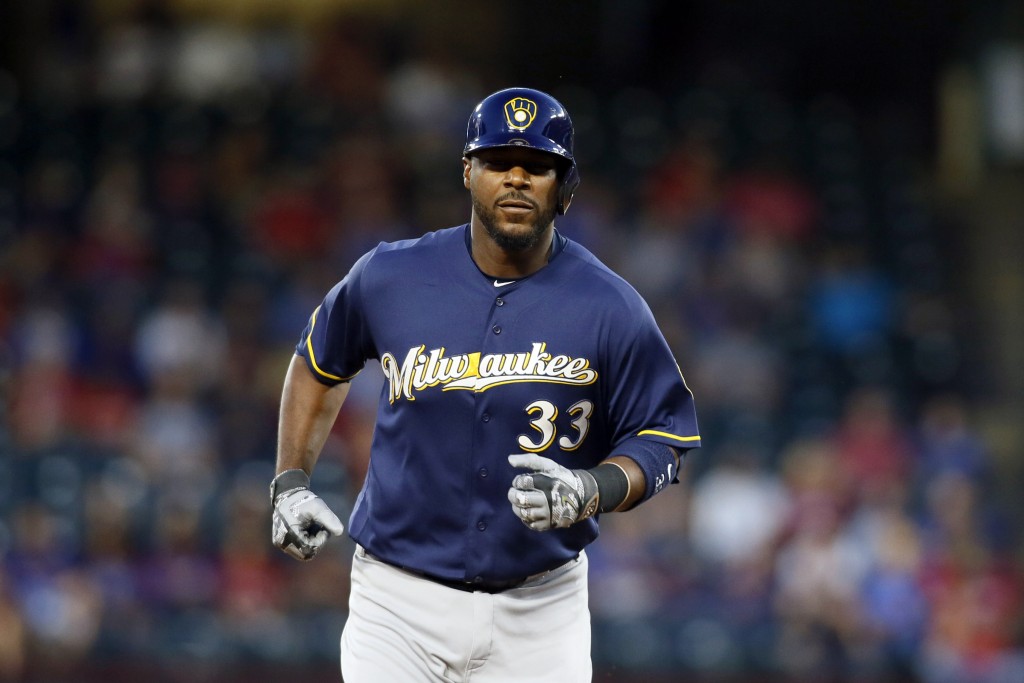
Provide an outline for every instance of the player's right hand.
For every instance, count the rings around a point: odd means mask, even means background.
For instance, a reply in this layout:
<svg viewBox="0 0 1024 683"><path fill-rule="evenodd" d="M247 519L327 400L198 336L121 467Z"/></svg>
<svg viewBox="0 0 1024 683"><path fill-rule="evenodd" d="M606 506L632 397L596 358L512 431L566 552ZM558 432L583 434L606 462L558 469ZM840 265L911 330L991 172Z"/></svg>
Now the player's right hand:
<svg viewBox="0 0 1024 683"><path fill-rule="evenodd" d="M343 524L322 499L305 487L296 487L277 494L274 500L272 528L273 544L295 559L305 561L313 559L330 536L340 536L344 531Z"/></svg>

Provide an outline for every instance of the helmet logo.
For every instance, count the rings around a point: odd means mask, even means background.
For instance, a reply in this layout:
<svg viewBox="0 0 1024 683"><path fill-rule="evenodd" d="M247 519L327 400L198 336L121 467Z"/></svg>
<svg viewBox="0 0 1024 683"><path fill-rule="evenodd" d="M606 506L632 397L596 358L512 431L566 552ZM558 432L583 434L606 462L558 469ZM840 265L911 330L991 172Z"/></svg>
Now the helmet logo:
<svg viewBox="0 0 1024 683"><path fill-rule="evenodd" d="M522 131L531 125L535 118L537 111L537 107L536 103L528 99L520 97L516 97L509 101L504 106L505 117L508 123L511 128Z"/></svg>

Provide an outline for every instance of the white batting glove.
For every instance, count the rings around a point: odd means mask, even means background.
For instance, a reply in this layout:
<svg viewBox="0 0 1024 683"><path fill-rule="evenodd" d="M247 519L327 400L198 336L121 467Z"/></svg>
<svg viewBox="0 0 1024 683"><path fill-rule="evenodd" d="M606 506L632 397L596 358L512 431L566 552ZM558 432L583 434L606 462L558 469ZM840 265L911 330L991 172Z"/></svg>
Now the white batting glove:
<svg viewBox="0 0 1024 683"><path fill-rule="evenodd" d="M514 513L530 528L539 531L567 527L593 515L597 511L599 497L597 483L592 474L585 470L570 470L547 458L534 454L514 454L509 456L508 461L514 467L534 470L530 473L517 475L513 480L507 495Z"/></svg>
<svg viewBox="0 0 1024 683"><path fill-rule="evenodd" d="M272 538L273 544L295 559L306 561L315 557L328 538L341 535L344 531L343 524L322 499L308 489L309 479L302 470L287 470L276 477L271 485L271 494L273 505Z"/></svg>

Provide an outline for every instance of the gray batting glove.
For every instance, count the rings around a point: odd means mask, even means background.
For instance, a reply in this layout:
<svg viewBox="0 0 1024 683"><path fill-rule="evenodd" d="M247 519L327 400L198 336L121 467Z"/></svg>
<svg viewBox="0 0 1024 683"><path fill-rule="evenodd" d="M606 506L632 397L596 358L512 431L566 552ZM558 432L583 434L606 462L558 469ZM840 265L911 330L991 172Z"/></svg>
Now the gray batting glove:
<svg viewBox="0 0 1024 683"><path fill-rule="evenodd" d="M539 531L567 527L591 516L596 512L599 499L597 483L592 474L585 470L570 470L547 458L534 454L514 454L509 456L508 461L514 467L534 470L530 473L517 475L513 480L507 495L514 513L530 528Z"/></svg>
<svg viewBox="0 0 1024 683"><path fill-rule="evenodd" d="M308 488L308 476L300 470L288 470L277 476L271 486L271 494L273 505L272 538L273 544L295 559L306 561L315 557L328 538L341 535L344 531L344 526L337 516L331 511L325 502Z"/></svg>

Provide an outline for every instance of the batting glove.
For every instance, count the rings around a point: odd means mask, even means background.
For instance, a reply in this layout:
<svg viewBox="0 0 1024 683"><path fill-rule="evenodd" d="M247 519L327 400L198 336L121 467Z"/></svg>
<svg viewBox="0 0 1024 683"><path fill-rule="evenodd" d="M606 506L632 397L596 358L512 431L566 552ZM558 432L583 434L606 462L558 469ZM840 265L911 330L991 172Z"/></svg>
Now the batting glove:
<svg viewBox="0 0 1024 683"><path fill-rule="evenodd" d="M585 470L570 470L547 458L534 454L516 454L508 456L509 463L514 467L534 470L530 473L517 475L513 480L507 495L513 510L523 523L532 529L540 531L567 527L591 516L597 511L599 497L597 483L592 474Z"/></svg>
<svg viewBox="0 0 1024 683"><path fill-rule="evenodd" d="M315 557L328 538L341 535L344 530L343 524L322 499L309 490L309 478L303 470L287 470L276 477L271 484L271 499L273 506L272 536L273 544L295 559L306 561Z"/></svg>

